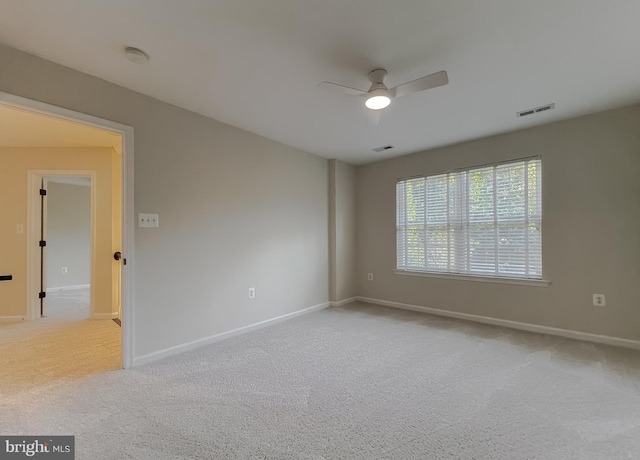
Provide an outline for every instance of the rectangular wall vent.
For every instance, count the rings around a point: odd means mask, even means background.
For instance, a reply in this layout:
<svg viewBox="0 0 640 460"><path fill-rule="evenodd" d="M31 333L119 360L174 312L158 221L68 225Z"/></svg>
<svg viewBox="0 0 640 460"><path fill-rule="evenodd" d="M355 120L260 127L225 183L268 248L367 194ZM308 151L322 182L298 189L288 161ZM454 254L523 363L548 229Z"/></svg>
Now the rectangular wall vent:
<svg viewBox="0 0 640 460"><path fill-rule="evenodd" d="M372 149L373 151L377 152L381 152L386 150L393 149L394 147L390 145L386 145L388 146L384 146Z"/></svg>
<svg viewBox="0 0 640 460"><path fill-rule="evenodd" d="M530 115L536 113L545 111L550 110L555 108L555 103L551 103L546 105L531 109L529 109L517 113L517 117L522 117Z"/></svg>

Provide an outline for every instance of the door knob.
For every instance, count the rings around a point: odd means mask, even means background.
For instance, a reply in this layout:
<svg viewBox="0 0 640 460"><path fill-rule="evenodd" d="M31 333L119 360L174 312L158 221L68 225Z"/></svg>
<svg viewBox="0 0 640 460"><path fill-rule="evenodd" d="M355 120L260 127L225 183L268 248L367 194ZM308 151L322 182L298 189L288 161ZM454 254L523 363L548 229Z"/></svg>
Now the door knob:
<svg viewBox="0 0 640 460"><path fill-rule="evenodd" d="M116 261L117 261L121 260L122 256L122 254L119 250L118 252L115 252L113 256Z"/></svg>

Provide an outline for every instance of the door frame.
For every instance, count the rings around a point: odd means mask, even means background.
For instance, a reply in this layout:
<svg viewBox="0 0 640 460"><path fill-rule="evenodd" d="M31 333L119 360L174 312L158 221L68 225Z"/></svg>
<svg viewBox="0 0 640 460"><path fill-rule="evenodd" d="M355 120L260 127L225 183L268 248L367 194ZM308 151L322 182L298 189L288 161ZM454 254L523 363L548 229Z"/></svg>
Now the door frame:
<svg viewBox="0 0 640 460"><path fill-rule="evenodd" d="M134 128L126 125L79 112L7 93L0 91L0 104L7 106L29 111L64 120L105 130L120 134L122 141L122 156L121 160L122 176L122 251L127 260L127 265L121 268L122 292L121 296L122 304L122 316L121 320L122 334L122 362L123 368L129 368L133 366L134 348L133 336L134 326L134 294L135 288L134 227L135 223L134 212Z"/></svg>
<svg viewBox="0 0 640 460"><path fill-rule="evenodd" d="M91 210L90 225L91 244L90 249L90 264L91 268L90 281L90 319L99 319L95 313L95 281L97 261L95 256L96 252L96 215L97 211L96 200L96 171L92 170L28 170L27 189L28 196L27 207L27 226L26 230L27 250L27 320L36 320L39 315L39 298L37 294L40 289L39 281L40 271L40 253L38 243L40 239L40 196L39 192L42 181L46 184L49 177L62 176L89 177L91 182L90 189L90 206ZM44 202L44 217L43 224L45 240L47 240L47 198ZM46 292L46 265L47 252L45 247L43 265L44 269L45 291Z"/></svg>

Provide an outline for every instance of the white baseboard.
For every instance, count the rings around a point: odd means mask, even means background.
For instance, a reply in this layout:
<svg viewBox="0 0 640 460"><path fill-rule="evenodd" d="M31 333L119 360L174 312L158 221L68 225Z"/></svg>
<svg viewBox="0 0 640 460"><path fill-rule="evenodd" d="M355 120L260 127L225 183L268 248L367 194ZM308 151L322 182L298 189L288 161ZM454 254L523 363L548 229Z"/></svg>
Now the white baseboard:
<svg viewBox="0 0 640 460"><path fill-rule="evenodd" d="M91 319L101 320L106 319L113 319L118 317L118 313L117 312L115 313L95 313L91 314Z"/></svg>
<svg viewBox="0 0 640 460"><path fill-rule="evenodd" d="M58 287L47 288L45 292L54 292L59 291L74 290L90 288L90 284L84 284L80 285L74 285Z"/></svg>
<svg viewBox="0 0 640 460"><path fill-rule="evenodd" d="M24 321L27 319L23 316L0 316L0 322L19 322Z"/></svg>
<svg viewBox="0 0 640 460"><path fill-rule="evenodd" d="M419 306L377 299L358 296L358 301L402 309L427 313L442 316L465 320L532 332L557 336L573 339L610 345L640 350L640 341L576 331L552 327L520 322L451 311Z"/></svg>
<svg viewBox="0 0 640 460"><path fill-rule="evenodd" d="M199 339L140 356L133 359L133 367L139 366L195 349L220 341L227 339L265 327L271 325L303 315L324 309L330 306L330 302L325 302L320 304L287 314L235 329Z"/></svg>
<svg viewBox="0 0 640 460"><path fill-rule="evenodd" d="M346 305L353 302L357 301L359 299L356 297L350 297L352 298L345 299L338 301L331 301L330 303L331 307L338 307Z"/></svg>

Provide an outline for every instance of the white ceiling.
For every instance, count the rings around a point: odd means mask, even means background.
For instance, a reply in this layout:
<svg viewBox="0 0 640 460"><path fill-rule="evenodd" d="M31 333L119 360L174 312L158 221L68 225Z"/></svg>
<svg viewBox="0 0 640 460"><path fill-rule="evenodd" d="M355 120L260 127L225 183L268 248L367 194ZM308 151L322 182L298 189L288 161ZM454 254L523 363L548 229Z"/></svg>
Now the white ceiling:
<svg viewBox="0 0 640 460"><path fill-rule="evenodd" d="M0 0L0 42L312 153L359 164L629 104L640 102L640 0L271 0L55 0ZM367 73L378 66L387 69L389 87L441 70L448 70L450 85L396 100L383 114L379 127L369 125L361 100L330 94L316 86L324 79L367 90ZM124 58L123 46L142 47L152 58L146 65L135 65ZM515 112L555 101L557 109L518 120ZM397 148L378 154L372 148L388 144Z"/></svg>

